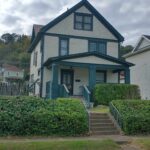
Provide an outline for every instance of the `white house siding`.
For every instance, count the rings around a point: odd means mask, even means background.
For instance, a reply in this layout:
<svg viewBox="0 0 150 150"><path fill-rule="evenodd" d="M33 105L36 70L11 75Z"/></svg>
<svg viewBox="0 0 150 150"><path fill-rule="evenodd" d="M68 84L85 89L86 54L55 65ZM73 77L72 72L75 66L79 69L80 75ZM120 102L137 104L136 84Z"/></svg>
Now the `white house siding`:
<svg viewBox="0 0 150 150"><path fill-rule="evenodd" d="M113 65L119 65L119 64L109 61L105 59L100 58L95 56L89 56L85 57L71 59L67 59L63 61L71 62L84 63L98 64Z"/></svg>
<svg viewBox="0 0 150 150"><path fill-rule="evenodd" d="M50 36L45 36L44 53L44 61L45 61L50 57L55 57L59 55L59 39L58 37ZM81 39L71 38L69 40L69 54L74 54L79 53L88 52L88 40L84 39ZM109 55L117 58L118 56L118 43L116 42L107 42L107 55Z"/></svg>
<svg viewBox="0 0 150 150"><path fill-rule="evenodd" d="M97 38L112 39L116 40L116 37L101 23L94 15L93 18L93 31L86 31L78 30L74 30L74 13L73 13L67 17L60 22L56 25L48 30L47 33L55 33L68 35L72 35L81 36ZM81 8L83 9L79 9L83 11L78 11L77 9L77 13L78 12L88 13L86 12L86 8Z"/></svg>
<svg viewBox="0 0 150 150"><path fill-rule="evenodd" d="M74 13L73 13L67 17L53 27L48 30L47 33L53 33L57 34L70 35L86 37L98 38L116 40L117 40L115 36L94 16L93 17L93 31L89 31L75 30L74 27ZM58 56L59 52L59 37L50 36L46 35L45 37L44 48L45 54L44 61L45 61L50 57L54 57ZM73 54L78 53L88 52L88 39L83 39L69 38L69 54ZM109 55L117 58L118 56L118 43L116 42L110 41L108 40L107 43L107 54ZM83 6L84 7L79 8L76 12L88 13L91 14L87 8Z"/></svg>
<svg viewBox="0 0 150 150"><path fill-rule="evenodd" d="M35 80L40 79L40 75L38 75L38 71L41 67L41 56L40 47L41 43L40 41L32 52L31 54L30 65L30 78L33 73L34 75L34 81L37 81ZM34 53L37 52L38 52L37 59L37 66L33 65ZM37 83L35 86L35 95L39 95L39 86Z"/></svg>
<svg viewBox="0 0 150 150"><path fill-rule="evenodd" d="M135 66L131 67L131 82L132 84L136 84L139 85L141 93L142 99L150 99L150 60L149 62L150 55L150 51L147 51L133 56L132 57L128 57L126 60L135 64L136 64Z"/></svg>
<svg viewBox="0 0 150 150"><path fill-rule="evenodd" d="M55 57L59 55L59 38L58 37L46 36L44 38L44 62L50 57Z"/></svg>
<svg viewBox="0 0 150 150"><path fill-rule="evenodd" d="M111 55L110 56L118 58L118 54L119 56L118 51L118 43L116 42L107 42L107 55Z"/></svg>
<svg viewBox="0 0 150 150"><path fill-rule="evenodd" d="M69 50L69 54L74 54L79 53L88 52L88 40L76 39L71 38L70 41Z"/></svg>

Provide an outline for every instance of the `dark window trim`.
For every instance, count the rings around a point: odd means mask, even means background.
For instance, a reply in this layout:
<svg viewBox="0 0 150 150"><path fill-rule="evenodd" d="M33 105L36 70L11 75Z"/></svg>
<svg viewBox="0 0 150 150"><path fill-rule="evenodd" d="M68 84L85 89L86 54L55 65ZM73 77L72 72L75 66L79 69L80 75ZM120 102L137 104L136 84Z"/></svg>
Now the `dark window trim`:
<svg viewBox="0 0 150 150"><path fill-rule="evenodd" d="M74 13L74 30L93 31L93 15L92 14L88 14L88 13L80 13L80 12L76 12ZM87 17L91 17L92 20L91 20L92 22L91 22L91 29L88 30L86 29L84 29L84 27L83 27L84 24L90 24L90 23L84 23L83 20L82 20L82 29L78 29L76 28L75 23L76 23L76 15L78 15L78 16L83 16L83 17L86 17L87 16ZM82 19L83 19L83 18ZM80 22L81 23L81 22Z"/></svg>
<svg viewBox="0 0 150 150"><path fill-rule="evenodd" d="M105 70L96 70L96 72L104 73L104 83L107 83L107 71Z"/></svg>
<svg viewBox="0 0 150 150"><path fill-rule="evenodd" d="M59 37L59 56L63 56L65 55L61 55L61 40L67 40L67 55L69 55L69 38L65 37Z"/></svg>
<svg viewBox="0 0 150 150"><path fill-rule="evenodd" d="M88 40L88 52L92 52L90 50L90 43L94 42L93 43L95 42L96 43L104 43L106 48L105 55L107 55L107 41L101 40ZM96 49L96 51L97 51L97 50Z"/></svg>
<svg viewBox="0 0 150 150"><path fill-rule="evenodd" d="M37 66L37 63L38 59L37 61L38 57L38 52L36 50L33 55L33 66L37 67L35 66Z"/></svg>

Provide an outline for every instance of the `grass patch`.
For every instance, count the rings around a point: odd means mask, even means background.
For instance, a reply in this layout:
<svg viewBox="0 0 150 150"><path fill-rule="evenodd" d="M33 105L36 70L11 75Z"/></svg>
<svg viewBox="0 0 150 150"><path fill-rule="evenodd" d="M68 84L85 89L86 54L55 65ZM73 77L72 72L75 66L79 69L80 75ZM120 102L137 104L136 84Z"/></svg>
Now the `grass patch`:
<svg viewBox="0 0 150 150"><path fill-rule="evenodd" d="M90 110L91 112L104 113L108 113L109 111L109 107L107 106L101 105L99 105L95 107Z"/></svg>
<svg viewBox="0 0 150 150"><path fill-rule="evenodd" d="M150 138L142 138L144 139L139 139L135 141L135 145L136 143L139 147L140 146L141 149L146 150L150 150Z"/></svg>
<svg viewBox="0 0 150 150"><path fill-rule="evenodd" d="M76 141L58 141L34 142L14 142L0 143L0 150L121 150L121 149L116 143L111 140L96 141L88 140L80 140Z"/></svg>

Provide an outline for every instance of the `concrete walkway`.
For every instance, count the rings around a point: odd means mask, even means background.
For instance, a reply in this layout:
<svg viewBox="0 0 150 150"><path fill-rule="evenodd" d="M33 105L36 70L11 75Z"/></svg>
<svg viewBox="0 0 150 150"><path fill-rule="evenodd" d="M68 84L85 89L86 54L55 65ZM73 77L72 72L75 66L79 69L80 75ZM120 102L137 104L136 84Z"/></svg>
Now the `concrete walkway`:
<svg viewBox="0 0 150 150"><path fill-rule="evenodd" d="M34 141L32 142L37 141L66 141L71 140L69 141L74 140L101 140L110 139L120 144L132 142L131 141L134 139L139 137L126 136L118 135L102 135L100 136L93 136L77 137L32 137L34 136L30 137L10 137L12 136L8 137L2 137L0 138L0 142L29 142Z"/></svg>

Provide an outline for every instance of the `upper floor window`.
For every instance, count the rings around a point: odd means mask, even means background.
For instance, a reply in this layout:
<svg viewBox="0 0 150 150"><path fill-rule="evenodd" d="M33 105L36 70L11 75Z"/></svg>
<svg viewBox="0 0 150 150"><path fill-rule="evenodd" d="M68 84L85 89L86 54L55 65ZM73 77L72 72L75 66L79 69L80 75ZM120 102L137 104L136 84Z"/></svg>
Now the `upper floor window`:
<svg viewBox="0 0 150 150"><path fill-rule="evenodd" d="M38 52L34 52L33 61L33 65L37 66L37 58Z"/></svg>
<svg viewBox="0 0 150 150"><path fill-rule="evenodd" d="M89 41L89 52L93 52L96 51L103 54L106 54L106 42L98 41Z"/></svg>
<svg viewBox="0 0 150 150"><path fill-rule="evenodd" d="M69 39L67 38L60 38L59 41L59 55L62 56L70 54L69 53Z"/></svg>
<svg viewBox="0 0 150 150"><path fill-rule="evenodd" d="M91 31L93 30L93 16L91 14L79 13L75 13L75 14L74 18L75 16L74 21L74 28L78 30L82 30Z"/></svg>

